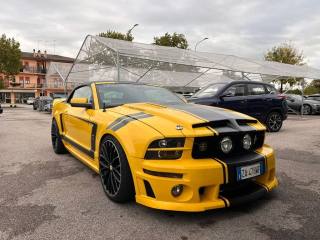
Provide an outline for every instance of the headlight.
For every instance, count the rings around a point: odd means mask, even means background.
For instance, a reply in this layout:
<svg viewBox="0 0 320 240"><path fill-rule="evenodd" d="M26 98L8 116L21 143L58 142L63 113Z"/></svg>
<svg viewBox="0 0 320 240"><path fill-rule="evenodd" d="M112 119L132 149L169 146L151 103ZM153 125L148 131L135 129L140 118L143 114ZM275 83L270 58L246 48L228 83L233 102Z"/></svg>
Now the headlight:
<svg viewBox="0 0 320 240"><path fill-rule="evenodd" d="M233 145L232 141L230 137L224 137L220 142L220 147L223 153L227 154L228 153L232 150L233 146Z"/></svg>
<svg viewBox="0 0 320 240"><path fill-rule="evenodd" d="M251 136L249 134L245 134L242 141L243 145L243 148L247 150L249 150L251 148L252 142Z"/></svg>
<svg viewBox="0 0 320 240"><path fill-rule="evenodd" d="M185 138L166 138L164 139L156 140L152 142L149 146L149 148L176 148L183 147L185 142Z"/></svg>
<svg viewBox="0 0 320 240"><path fill-rule="evenodd" d="M155 159L172 160L181 158L183 152L184 151L178 148L184 148L185 138L166 138L164 139L156 140L152 142L149 146L147 151L145 155L145 159ZM170 148L177 148L179 149L174 149L170 150Z"/></svg>

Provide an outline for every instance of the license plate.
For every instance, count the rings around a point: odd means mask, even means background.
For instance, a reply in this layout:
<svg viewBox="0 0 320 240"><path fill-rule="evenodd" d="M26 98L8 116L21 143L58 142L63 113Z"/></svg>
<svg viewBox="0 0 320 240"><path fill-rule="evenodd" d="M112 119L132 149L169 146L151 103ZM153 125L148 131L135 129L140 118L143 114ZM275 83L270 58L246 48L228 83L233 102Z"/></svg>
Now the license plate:
<svg viewBox="0 0 320 240"><path fill-rule="evenodd" d="M237 181L238 181L254 177L263 174L263 164L261 163L257 163L252 165L247 166L237 167Z"/></svg>

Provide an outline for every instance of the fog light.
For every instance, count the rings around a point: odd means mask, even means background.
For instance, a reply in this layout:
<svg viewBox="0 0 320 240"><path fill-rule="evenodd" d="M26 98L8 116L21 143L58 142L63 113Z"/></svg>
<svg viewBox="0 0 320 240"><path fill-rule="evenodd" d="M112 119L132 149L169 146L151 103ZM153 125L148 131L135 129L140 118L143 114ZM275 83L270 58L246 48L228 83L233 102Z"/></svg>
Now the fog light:
<svg viewBox="0 0 320 240"><path fill-rule="evenodd" d="M249 150L251 148L252 142L251 136L248 134L246 134L243 138L243 148L247 150Z"/></svg>
<svg viewBox="0 0 320 240"><path fill-rule="evenodd" d="M177 197L181 195L183 191L183 185L179 184L181 185L177 185L172 188L171 193L174 197Z"/></svg>
<svg viewBox="0 0 320 240"><path fill-rule="evenodd" d="M226 154L230 152L231 151L233 146L232 141L230 137L225 137L221 140L220 145L222 151L224 151L222 152Z"/></svg>
<svg viewBox="0 0 320 240"><path fill-rule="evenodd" d="M207 142L201 142L198 146L200 152L204 152L207 151L208 147L208 146Z"/></svg>

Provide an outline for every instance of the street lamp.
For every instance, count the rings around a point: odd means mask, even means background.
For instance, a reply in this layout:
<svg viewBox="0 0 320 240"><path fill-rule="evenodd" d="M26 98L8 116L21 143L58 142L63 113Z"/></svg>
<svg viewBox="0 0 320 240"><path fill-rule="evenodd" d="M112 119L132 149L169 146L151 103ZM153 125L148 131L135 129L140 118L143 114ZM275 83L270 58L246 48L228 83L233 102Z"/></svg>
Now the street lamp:
<svg viewBox="0 0 320 240"><path fill-rule="evenodd" d="M133 27L128 30L127 34L130 35L132 30L137 26L140 24L134 24Z"/></svg>
<svg viewBox="0 0 320 240"><path fill-rule="evenodd" d="M209 39L207 38L209 37L206 37L196 43L194 50L196 51L197 50L197 46L202 42Z"/></svg>

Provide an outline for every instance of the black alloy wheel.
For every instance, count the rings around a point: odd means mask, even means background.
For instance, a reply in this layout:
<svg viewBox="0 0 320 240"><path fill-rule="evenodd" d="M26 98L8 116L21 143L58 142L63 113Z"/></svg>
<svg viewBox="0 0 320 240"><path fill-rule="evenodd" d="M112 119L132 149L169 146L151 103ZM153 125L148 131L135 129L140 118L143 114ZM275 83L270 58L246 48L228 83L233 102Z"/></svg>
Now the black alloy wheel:
<svg viewBox="0 0 320 240"><path fill-rule="evenodd" d="M115 138L111 136L106 136L102 141L100 145L99 156L99 170L101 181L104 191L108 197L112 200L116 202L126 202L132 199L134 195L134 188L132 180L131 172L125 153L120 144Z"/></svg>
<svg viewBox="0 0 320 240"><path fill-rule="evenodd" d="M267 129L270 132L277 132L281 129L283 121L282 118L281 114L278 112L271 112L267 117L266 123Z"/></svg>
<svg viewBox="0 0 320 240"><path fill-rule="evenodd" d="M312 114L312 110L310 105L305 104L304 106L303 104L303 112L302 110L303 114L304 115L311 115Z"/></svg>
<svg viewBox="0 0 320 240"><path fill-rule="evenodd" d="M60 154L67 153L67 151L61 139L61 137L59 133L58 127L55 119L52 120L51 130L51 134L52 146L55 153Z"/></svg>

